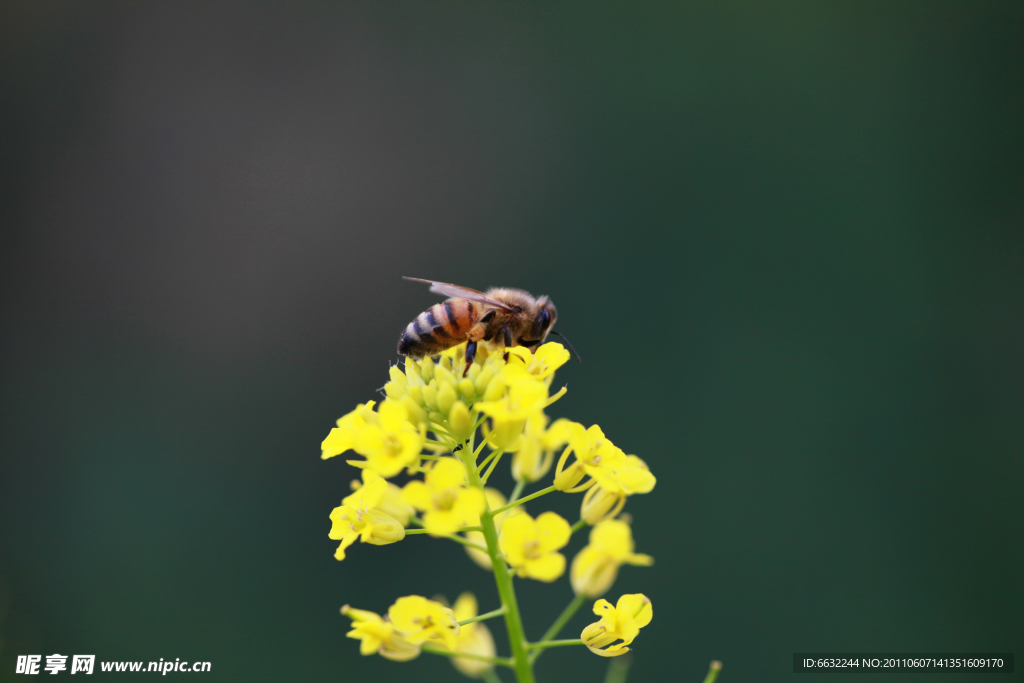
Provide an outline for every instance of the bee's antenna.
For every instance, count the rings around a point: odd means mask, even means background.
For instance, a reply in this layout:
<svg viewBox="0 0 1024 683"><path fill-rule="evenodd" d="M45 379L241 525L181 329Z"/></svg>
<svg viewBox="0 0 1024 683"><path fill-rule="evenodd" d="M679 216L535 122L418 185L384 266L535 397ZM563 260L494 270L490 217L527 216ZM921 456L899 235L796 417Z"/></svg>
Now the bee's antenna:
<svg viewBox="0 0 1024 683"><path fill-rule="evenodd" d="M550 333L559 336L565 343L577 361L581 363L582 361L580 357L569 341L560 333L551 329Z"/></svg>

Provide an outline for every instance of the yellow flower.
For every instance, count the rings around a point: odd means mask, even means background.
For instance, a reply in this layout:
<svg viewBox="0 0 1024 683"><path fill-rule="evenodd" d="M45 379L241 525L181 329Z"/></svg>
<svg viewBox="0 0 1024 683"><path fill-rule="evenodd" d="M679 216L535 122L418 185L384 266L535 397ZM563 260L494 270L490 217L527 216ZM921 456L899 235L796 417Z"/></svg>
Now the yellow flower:
<svg viewBox="0 0 1024 683"><path fill-rule="evenodd" d="M548 392L546 384L528 373L522 365L509 363L503 370L500 376L491 382L485 395L485 400L477 403L475 407L492 419L490 427L485 433L488 442L496 448L514 450L519 447L519 438L528 419L532 417L540 419L548 399Z"/></svg>
<svg viewBox="0 0 1024 683"><path fill-rule="evenodd" d="M376 401L370 401L365 404L359 404L356 409L337 420L337 427L333 428L322 443L322 459L327 459L353 448L354 444L354 433L365 425L364 414L371 411Z"/></svg>
<svg viewBox="0 0 1024 683"><path fill-rule="evenodd" d="M433 535L441 535L453 533L463 526L473 526L479 524L480 516L484 509L485 501L484 495L479 489L467 487L465 466L453 457L437 461L433 469L426 474L425 481L411 481L402 490L402 500L420 510L424 511L423 520L424 528Z"/></svg>
<svg viewBox="0 0 1024 683"><path fill-rule="evenodd" d="M594 480L598 483L587 491L581 504L581 516L589 525L594 525L605 519L615 518L622 509L628 496L634 493L648 493L656 482L655 478L650 474L646 463L635 455L626 455L624 460L616 460L613 468L595 470ZM607 490L602 483L608 485Z"/></svg>
<svg viewBox="0 0 1024 683"><path fill-rule="evenodd" d="M576 594L597 597L603 595L612 585L622 564L645 566L653 565L654 559L649 555L633 553L635 547L629 524L620 520L607 520L595 525L590 534L590 543L579 552L574 559L570 571L571 583Z"/></svg>
<svg viewBox="0 0 1024 683"><path fill-rule="evenodd" d="M391 622L404 639L414 644L420 644L428 640L441 640L448 649L454 650L461 629L452 610L439 603L420 596L413 595L400 598L389 608L388 615Z"/></svg>
<svg viewBox="0 0 1024 683"><path fill-rule="evenodd" d="M622 655L629 651L628 645L632 643L641 628L650 623L653 613L651 601L642 594L621 595L614 609L608 601L601 599L595 603L594 613L601 617L600 621L589 625L583 631L581 635L584 644L593 652L601 656L612 657ZM613 644L617 639L622 642Z"/></svg>
<svg viewBox="0 0 1024 683"><path fill-rule="evenodd" d="M496 647L491 633L483 622L461 625L453 651L491 657L496 656ZM471 592L464 592L458 598L453 609L456 621L463 621L478 616L477 600ZM483 661L456 657L451 660L453 665L463 674L472 678L478 678L486 671L493 668L493 664Z"/></svg>
<svg viewBox="0 0 1024 683"><path fill-rule="evenodd" d="M535 520L526 513L507 518L503 523L499 540L500 547L505 558L510 565L515 568L518 575L547 582L554 581L564 573L566 561L564 556L557 551L568 543L571 533L569 523L554 512L544 512Z"/></svg>
<svg viewBox="0 0 1024 683"><path fill-rule="evenodd" d="M422 433L408 419L409 413L405 405L388 399L381 404L376 414L362 413L365 424L354 432L353 441L356 452L366 457L366 461L348 461L358 467L368 467L389 478L396 475L404 468L418 461L423 441Z"/></svg>
<svg viewBox="0 0 1024 683"><path fill-rule="evenodd" d="M532 361L528 364L528 371L539 379L545 379L553 375L555 371L569 360L570 354L562 345L556 342L549 342L539 347L533 355Z"/></svg>
<svg viewBox="0 0 1024 683"><path fill-rule="evenodd" d="M656 484L656 479L650 472L645 462L634 455L624 455L613 460L605 467L584 468L601 487L607 491L627 496L639 493L642 494L650 492Z"/></svg>
<svg viewBox="0 0 1024 683"><path fill-rule="evenodd" d="M415 508L401 500L402 490L394 484L386 483L386 487L378 503L373 507L398 521L404 527L408 527L410 519L415 512ZM355 479L352 483L353 490L358 491L361 487L383 478L375 471L366 467L362 471L362 483ZM342 500L342 504L351 507L349 500L355 500L351 497Z"/></svg>
<svg viewBox="0 0 1024 683"><path fill-rule="evenodd" d="M466 545L465 549L470 558L477 564L489 572L493 567L490 556L485 552ZM498 490L489 487L484 489L488 508L493 510L504 506L507 502L506 496ZM504 519L509 516L525 513L525 505L520 505L494 516L494 524L500 531ZM486 541L482 531L470 531L465 533L466 539L482 547L486 547Z"/></svg>
<svg viewBox="0 0 1024 683"><path fill-rule="evenodd" d="M417 657L420 653L420 648L404 639L396 633L393 625L373 612L355 609L346 605L341 608L341 612L353 621L353 629L347 633L347 637L360 640L360 650L363 655L371 655L377 653L386 658L396 661L408 661Z"/></svg>
<svg viewBox="0 0 1024 683"><path fill-rule="evenodd" d="M562 454L557 465L554 484L558 489L568 492L581 492L597 484L609 493L627 496L636 493L647 493L655 487L656 480L642 460L632 455L628 456L608 439L597 424L585 429L577 423L571 423L569 445ZM576 455L574 462L566 468L566 462L570 454ZM587 475L591 476L586 482L580 483Z"/></svg>
<svg viewBox="0 0 1024 683"><path fill-rule="evenodd" d="M547 418L542 414L528 419L520 446L513 454L512 467L513 477L518 481L534 482L539 480L549 471L556 450L567 443L570 435L572 422L561 418L545 430Z"/></svg>
<svg viewBox="0 0 1024 683"><path fill-rule="evenodd" d="M328 538L335 540L341 540L334 557L340 561L345 559L345 550L358 539L362 542L377 545L384 545L402 540L405 536L403 525L375 507L379 503L387 488L387 481L378 477L343 500L343 505L334 509L330 515L332 526Z"/></svg>
<svg viewBox="0 0 1024 683"><path fill-rule="evenodd" d="M599 486L592 486L584 495L581 505L580 516L586 523L593 526L606 519L614 519L623 508L627 498L624 494L608 492Z"/></svg>

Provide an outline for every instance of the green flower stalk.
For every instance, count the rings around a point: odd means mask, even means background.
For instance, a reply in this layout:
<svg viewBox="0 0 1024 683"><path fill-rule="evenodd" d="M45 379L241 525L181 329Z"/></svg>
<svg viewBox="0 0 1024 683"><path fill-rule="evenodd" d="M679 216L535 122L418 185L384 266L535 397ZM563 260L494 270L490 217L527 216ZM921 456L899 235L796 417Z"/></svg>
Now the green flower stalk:
<svg viewBox="0 0 1024 683"><path fill-rule="evenodd" d="M378 546L403 541L406 536L424 534L461 543L475 563L494 575L499 605L480 615L475 595L464 593L453 608L418 595L399 597L382 615L345 606L341 612L353 619L349 637L359 640L362 655L378 654L394 661L410 661L424 652L448 657L465 676L497 681L494 666L512 668L518 683L534 683L533 663L546 648L583 645L604 658L624 654L653 614L652 601L642 594L622 595L616 606L599 599L592 608L601 620L586 627L577 639L555 640L581 605L609 591L622 564L651 565L653 557L635 553L629 521L617 518L631 495L649 493L657 482L644 462L616 447L597 425L588 427L562 418L552 423L544 411L566 394L565 388L551 392L555 371L569 359L569 352L559 343L546 343L532 352L525 347L500 348L481 341L468 368L464 343L433 358L406 359L403 367L392 367L381 404L369 401L339 419L321 445L324 460L352 450L361 458L346 461L362 471L361 481L331 514L330 538L342 541L334 557L341 561L355 541ZM564 577L569 562L561 552L574 532L586 525L593 526L589 544L572 560L570 605L538 642L526 638L512 576L552 583ZM554 512L526 513L523 504L555 492L582 493L580 521L573 525ZM506 623L510 656L500 656L484 620L502 617ZM510 495L486 486L489 477L504 461L517 483ZM547 477L554 466L553 482L528 495L525 488ZM408 479L402 487L388 481L404 474Z"/></svg>

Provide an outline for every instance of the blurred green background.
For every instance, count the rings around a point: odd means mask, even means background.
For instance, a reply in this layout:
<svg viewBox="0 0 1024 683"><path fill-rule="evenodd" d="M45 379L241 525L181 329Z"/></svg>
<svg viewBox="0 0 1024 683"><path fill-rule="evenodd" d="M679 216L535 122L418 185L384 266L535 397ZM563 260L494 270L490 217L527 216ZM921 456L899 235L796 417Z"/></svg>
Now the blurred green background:
<svg viewBox="0 0 1024 683"><path fill-rule="evenodd" d="M406 665L360 656L337 609L347 603L382 612L398 595L476 592L485 610L497 604L492 581L455 546L417 536L391 547L355 546L346 562L335 562L327 517L354 475L341 458L320 462L318 445L336 419L383 385L403 325L437 299L401 275L550 294L584 362L559 371L570 392L551 413L602 426L615 443L645 459L659 478L654 493L629 501L639 551L656 555L654 568L624 568L612 593L644 592L654 600L655 619L637 641L630 681L700 681L711 658L725 661L721 681L789 681L794 651L1024 652L1024 410L1024 5L1019 2L365 3L16 3L0 6L0 345L0 680L12 679L16 654L96 654L100 660L211 660L210 681L418 681L459 679L449 662L428 656ZM553 586L519 581L528 632L536 638L572 596L564 579ZM599 681L607 661L566 647L539 660L540 681ZM579 497L548 497L533 513L551 506L574 520ZM814 674L804 681L862 680L855 676ZM968 681L971 675L940 674L928 680Z"/></svg>

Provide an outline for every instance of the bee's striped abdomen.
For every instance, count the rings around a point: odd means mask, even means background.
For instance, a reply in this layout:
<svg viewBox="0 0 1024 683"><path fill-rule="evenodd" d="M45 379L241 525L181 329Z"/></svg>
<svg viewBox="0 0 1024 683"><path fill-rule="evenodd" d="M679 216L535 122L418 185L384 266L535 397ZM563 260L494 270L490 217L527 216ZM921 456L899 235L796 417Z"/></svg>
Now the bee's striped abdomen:
<svg viewBox="0 0 1024 683"><path fill-rule="evenodd" d="M465 341L467 332L474 324L476 311L470 302L460 299L449 299L426 310L405 328L399 343L398 354L417 357L435 354Z"/></svg>

